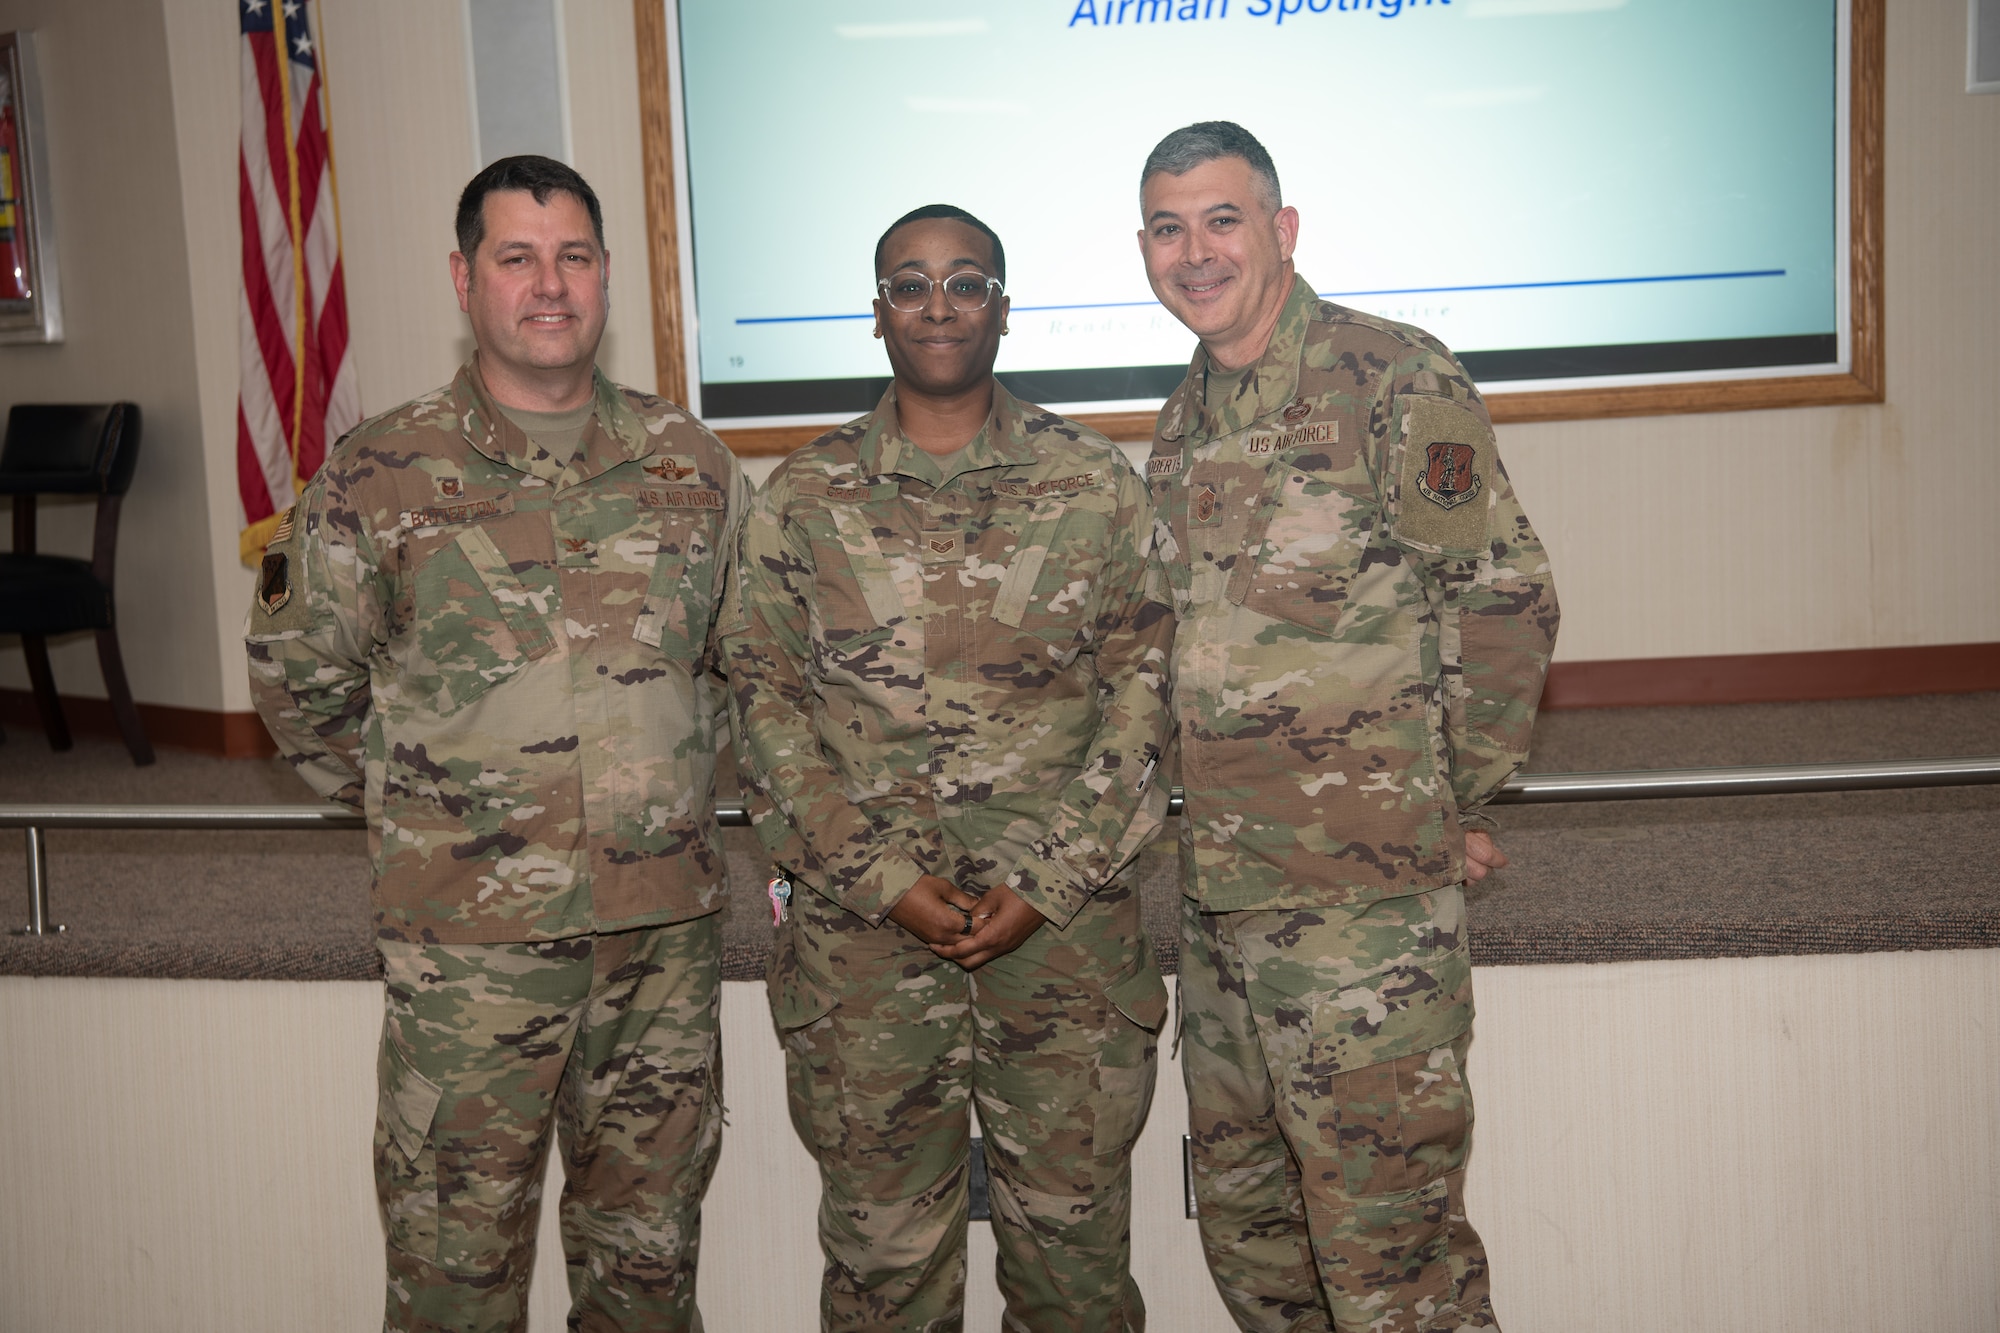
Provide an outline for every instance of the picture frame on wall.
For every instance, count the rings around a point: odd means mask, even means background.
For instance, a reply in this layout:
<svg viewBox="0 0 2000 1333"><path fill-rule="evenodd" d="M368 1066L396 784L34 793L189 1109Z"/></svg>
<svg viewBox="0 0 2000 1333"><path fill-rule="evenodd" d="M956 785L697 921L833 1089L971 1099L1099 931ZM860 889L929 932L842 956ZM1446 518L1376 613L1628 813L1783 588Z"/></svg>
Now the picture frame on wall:
<svg viewBox="0 0 2000 1333"><path fill-rule="evenodd" d="M31 32L0 32L0 343L54 343L62 340L63 332L55 237L46 172L47 155L38 74Z"/></svg>

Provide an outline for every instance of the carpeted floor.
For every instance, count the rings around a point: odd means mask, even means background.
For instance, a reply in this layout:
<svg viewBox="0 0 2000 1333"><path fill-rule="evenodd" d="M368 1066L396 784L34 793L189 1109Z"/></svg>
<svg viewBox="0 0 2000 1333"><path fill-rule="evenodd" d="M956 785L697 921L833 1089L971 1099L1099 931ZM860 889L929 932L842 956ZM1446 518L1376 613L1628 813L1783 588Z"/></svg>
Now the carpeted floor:
<svg viewBox="0 0 2000 1333"><path fill-rule="evenodd" d="M2000 946L2000 875L1990 849L2000 841L2000 786L1901 792L1523 807L1498 811L1513 866L1471 891L1474 957L1484 965ZM42 941L0 936L0 973L309 979L372 978L362 833L51 832L52 917L70 926L67 936ZM1532 768L1546 772L2000 754L2000 694L1810 704L1556 712L1542 718ZM85 738L69 754L51 754L39 734L14 729L0 746L0 801L302 803L313 797L279 762L228 761L163 749L157 766L135 770L117 743ZM747 834L729 833L733 893L726 933L725 975L739 979L760 976L770 918L761 894L763 867ZM1136 869L1144 888L1148 921L1165 965L1173 965L1178 891L1171 843L1150 850ZM0 923L26 920L21 834L0 830Z"/></svg>

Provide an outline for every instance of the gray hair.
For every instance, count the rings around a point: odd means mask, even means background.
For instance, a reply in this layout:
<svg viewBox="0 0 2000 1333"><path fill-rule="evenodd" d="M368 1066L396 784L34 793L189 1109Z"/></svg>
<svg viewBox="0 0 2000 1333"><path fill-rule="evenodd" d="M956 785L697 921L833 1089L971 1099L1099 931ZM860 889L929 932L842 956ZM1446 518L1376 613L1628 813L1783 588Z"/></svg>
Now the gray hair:
<svg viewBox="0 0 2000 1333"><path fill-rule="evenodd" d="M1267 149L1248 131L1232 121L1204 121L1171 132L1156 145L1145 162L1140 181L1141 196L1147 180L1161 172L1178 177L1207 162L1226 157L1236 157L1245 161L1262 187L1266 205L1275 214L1283 205L1278 175Z"/></svg>

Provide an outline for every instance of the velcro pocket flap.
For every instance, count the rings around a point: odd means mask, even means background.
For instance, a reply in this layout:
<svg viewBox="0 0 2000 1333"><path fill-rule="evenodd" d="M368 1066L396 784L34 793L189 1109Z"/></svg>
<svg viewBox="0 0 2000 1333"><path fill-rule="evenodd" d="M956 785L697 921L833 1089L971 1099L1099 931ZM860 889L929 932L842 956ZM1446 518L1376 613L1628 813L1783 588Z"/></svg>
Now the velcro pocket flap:
<svg viewBox="0 0 2000 1333"><path fill-rule="evenodd" d="M1140 942L1141 956L1138 966L1127 975L1110 984L1106 989L1107 996L1124 1016L1149 1032L1157 1033L1165 1023L1168 1007L1167 989L1152 954L1151 943L1142 938Z"/></svg>
<svg viewBox="0 0 2000 1333"><path fill-rule="evenodd" d="M396 1042L385 1034L378 1062L379 1105L378 1116L406 1158L414 1161L423 1150L429 1138L432 1124L443 1095L443 1089L412 1067Z"/></svg>

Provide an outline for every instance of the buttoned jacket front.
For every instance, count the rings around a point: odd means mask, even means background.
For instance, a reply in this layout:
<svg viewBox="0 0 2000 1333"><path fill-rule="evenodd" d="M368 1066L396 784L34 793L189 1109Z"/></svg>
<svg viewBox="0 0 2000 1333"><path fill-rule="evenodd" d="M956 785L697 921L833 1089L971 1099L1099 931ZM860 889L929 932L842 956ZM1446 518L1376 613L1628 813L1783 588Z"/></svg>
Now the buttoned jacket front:
<svg viewBox="0 0 2000 1333"><path fill-rule="evenodd" d="M671 403L596 379L594 413L572 458L552 458L494 407L471 362L448 387L362 424L333 449L272 545L268 592L250 612L247 636L253 697L282 750L311 786L368 814L377 929L384 938L440 943L514 942L670 923L719 909L727 880L713 813L713 771L723 697L711 635L745 491L734 455L700 424Z"/></svg>
<svg viewBox="0 0 2000 1333"><path fill-rule="evenodd" d="M767 848L801 880L877 924L923 873L937 874L975 892L1005 882L1060 925L1160 828L1167 794L1158 769L1169 724L1165 672L1174 627L1152 553L1151 509L1138 474L1116 448L1078 424L1019 402L997 383L988 426L944 467L898 432L893 387L874 413L831 432L786 459L753 501L739 553L740 599L724 639L744 767L754 780L753 817Z"/></svg>
<svg viewBox="0 0 2000 1333"><path fill-rule="evenodd" d="M1470 379L1444 346L1418 330L1321 301L1298 279L1265 351L1225 402L1207 402L1208 355L1198 348L1185 381L1163 407L1146 472L1160 516L1159 550L1180 620L1174 672L1181 780L1187 794L1181 829L1186 891L1210 911L1341 905L1460 882L1464 876L1464 830L1525 758L1559 617L1548 561L1501 464L1486 408Z"/></svg>

